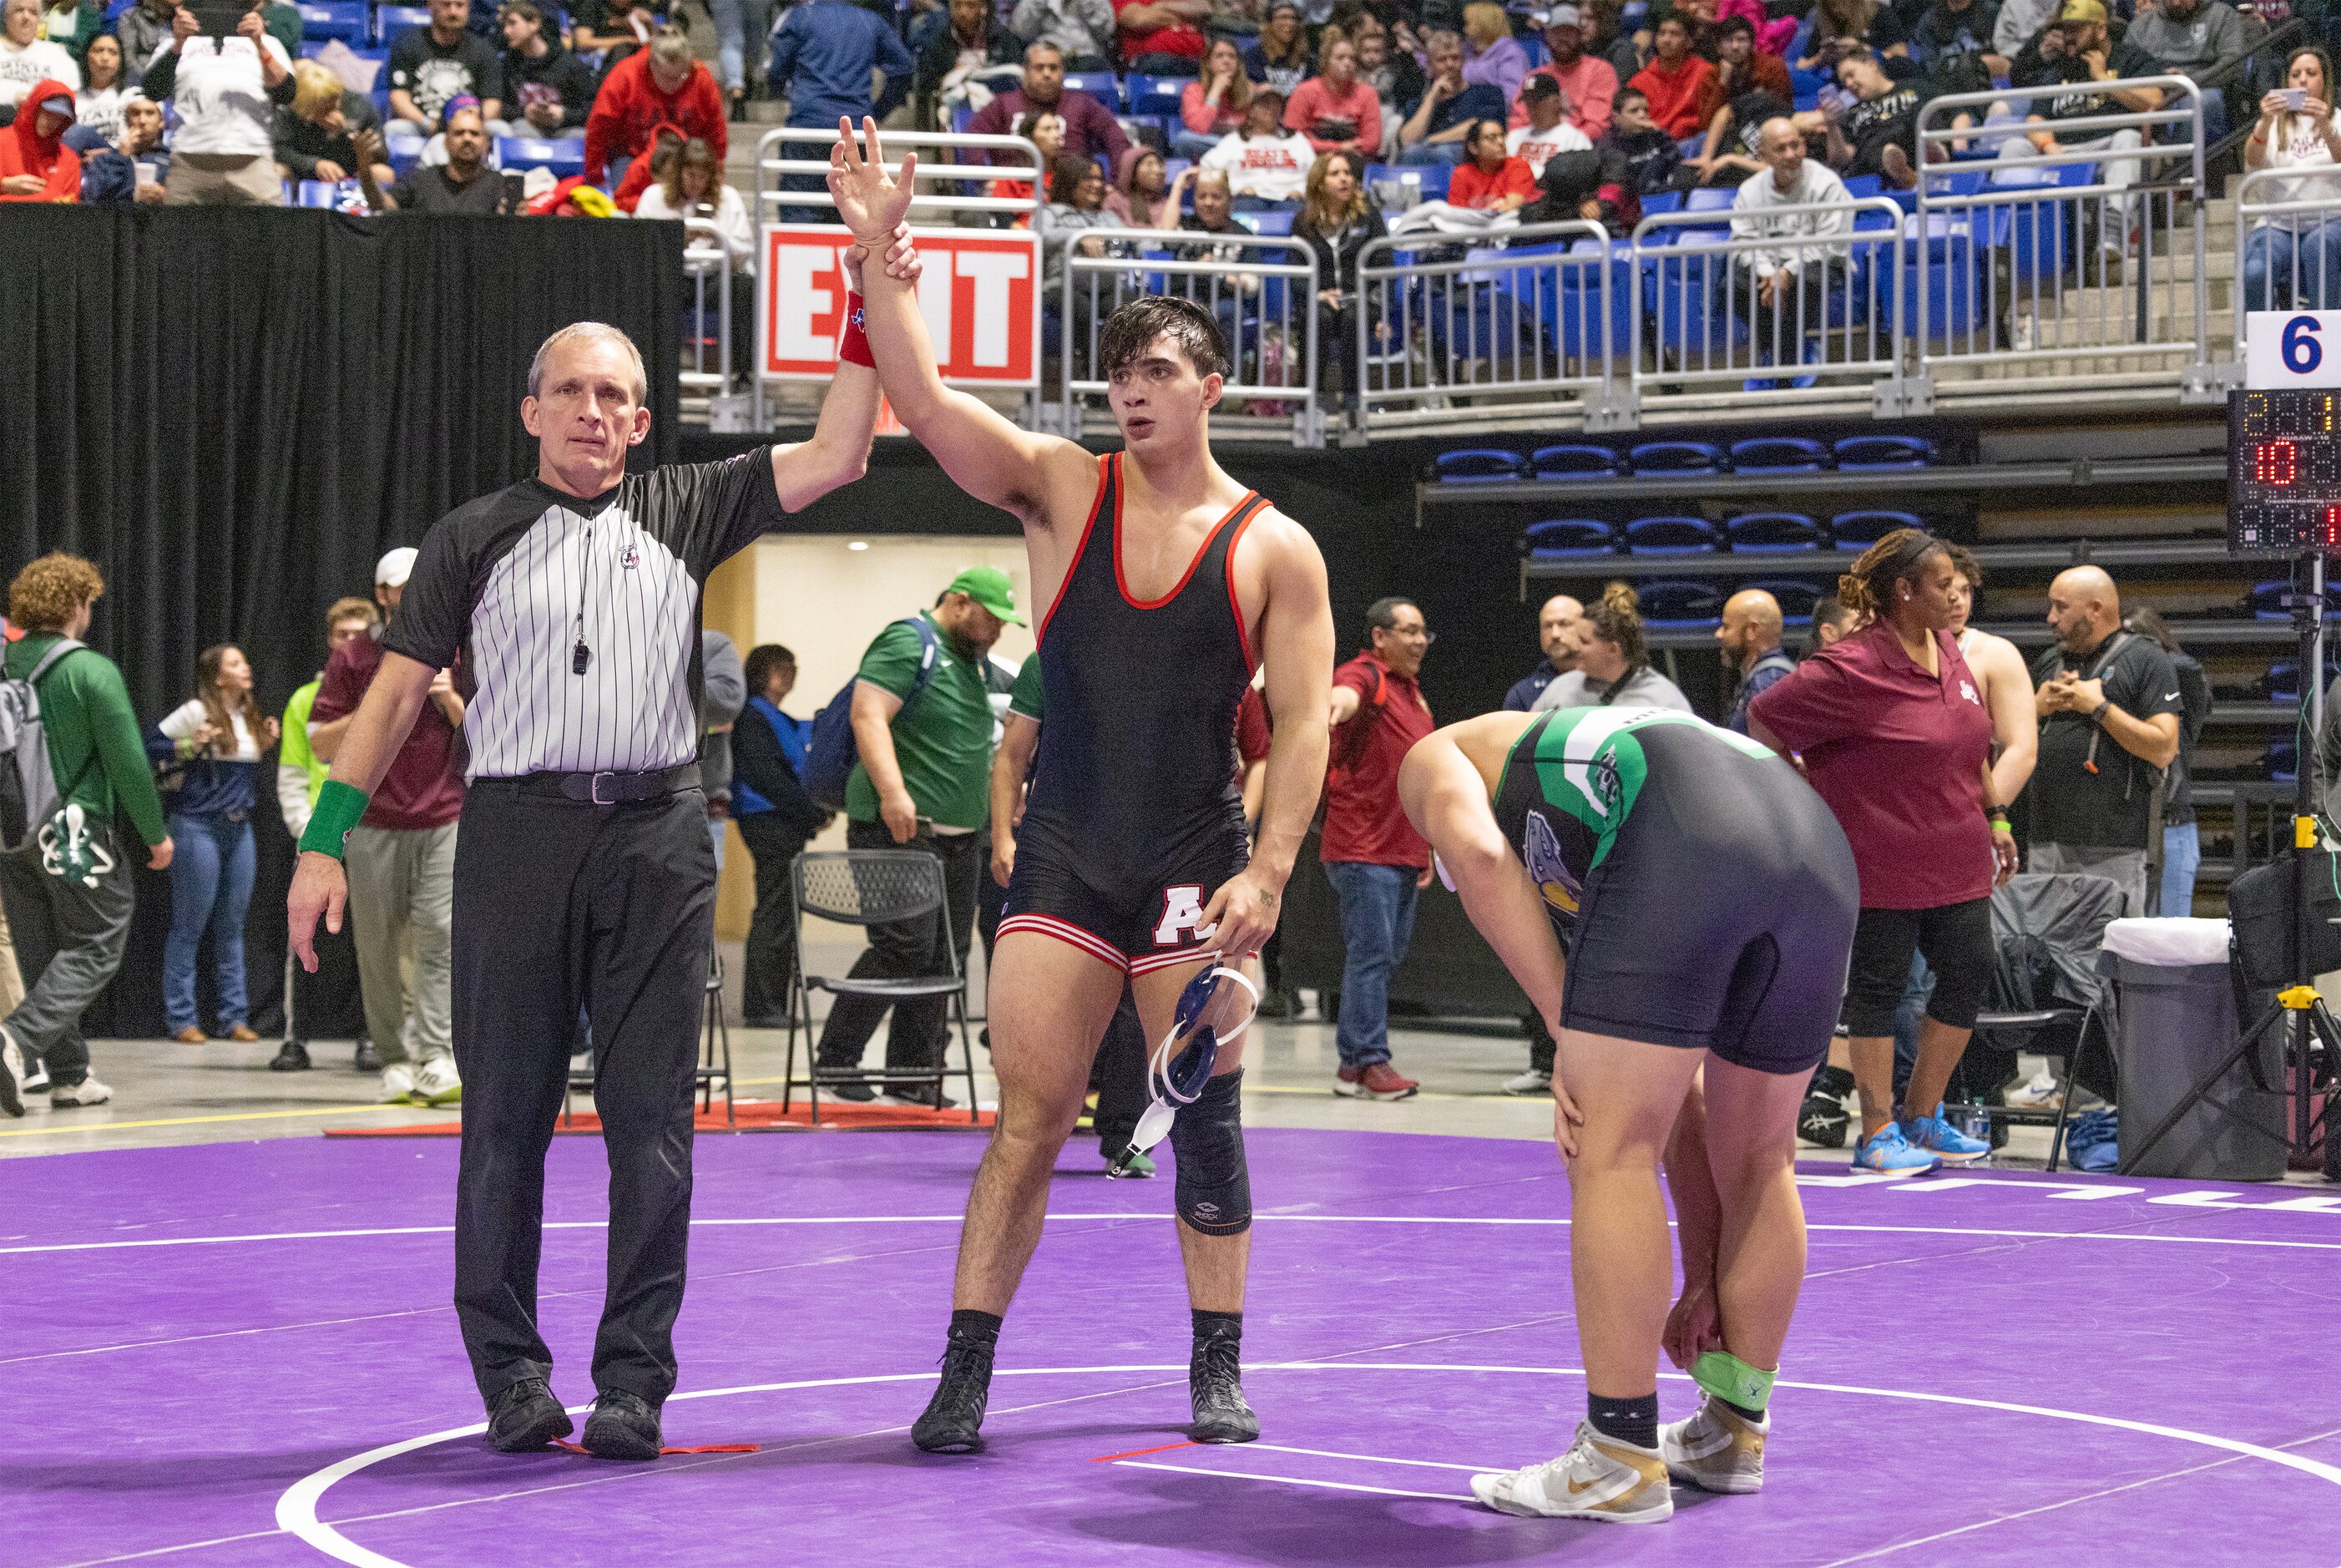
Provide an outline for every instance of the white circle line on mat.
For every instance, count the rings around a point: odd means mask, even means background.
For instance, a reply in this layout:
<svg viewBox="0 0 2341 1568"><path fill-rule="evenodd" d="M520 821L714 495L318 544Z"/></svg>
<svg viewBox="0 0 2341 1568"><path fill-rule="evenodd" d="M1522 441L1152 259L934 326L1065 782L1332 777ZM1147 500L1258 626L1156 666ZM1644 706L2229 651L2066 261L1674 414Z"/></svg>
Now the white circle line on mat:
<svg viewBox="0 0 2341 1568"><path fill-rule="evenodd" d="M388 1443L336 1462L307 1475L283 1493L275 1510L276 1525L334 1560L360 1568L409 1568L406 1564L354 1543L318 1517L317 1505L331 1486L373 1465L435 1444L484 1433L484 1422ZM1822 1393L1891 1398L2074 1422L2178 1441L2275 1463L2341 1486L2341 1467L2238 1440L2163 1424L2036 1405L1941 1393L1781 1380L1775 1387ZM1257 1363L1246 1372L1360 1372L1474 1373L1548 1376L1583 1376L1582 1369L1461 1363L1320 1362ZM822 1388L932 1380L933 1371L751 1384L677 1393L671 1402ZM1182 1363L1054 1368L1001 1368L996 1378L1173 1373L1187 1371ZM1661 1373L1668 1381L1690 1381L1681 1373Z"/></svg>
<svg viewBox="0 0 2341 1568"><path fill-rule="evenodd" d="M2046 1231L1951 1226L1808 1223L1808 1231L1968 1236L2000 1239L2091 1241L2341 1251L2341 1243L2166 1234L2130 1231ZM453 1233L453 1225L427 1225L133 1239L0 1246L0 1256L130 1249ZM1255 1223L1567 1227L1572 1222L1563 1217L1443 1216L1259 1213ZM869 1224L962 1223L963 1213L944 1214L693 1218L692 1228ZM1169 1213L1050 1213L1045 1219L1052 1223L1170 1220ZM606 1230L607 1221L547 1221L543 1230Z"/></svg>

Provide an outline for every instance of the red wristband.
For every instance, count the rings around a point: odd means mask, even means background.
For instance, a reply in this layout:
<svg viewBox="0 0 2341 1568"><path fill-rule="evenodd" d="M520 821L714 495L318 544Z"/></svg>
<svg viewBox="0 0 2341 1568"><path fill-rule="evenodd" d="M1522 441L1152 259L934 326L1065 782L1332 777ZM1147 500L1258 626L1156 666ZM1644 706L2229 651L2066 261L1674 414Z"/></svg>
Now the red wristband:
<svg viewBox="0 0 2341 1568"><path fill-rule="evenodd" d="M863 299L860 294L849 292L846 296L845 324L838 352L841 363L857 365L875 370L875 366L863 325Z"/></svg>

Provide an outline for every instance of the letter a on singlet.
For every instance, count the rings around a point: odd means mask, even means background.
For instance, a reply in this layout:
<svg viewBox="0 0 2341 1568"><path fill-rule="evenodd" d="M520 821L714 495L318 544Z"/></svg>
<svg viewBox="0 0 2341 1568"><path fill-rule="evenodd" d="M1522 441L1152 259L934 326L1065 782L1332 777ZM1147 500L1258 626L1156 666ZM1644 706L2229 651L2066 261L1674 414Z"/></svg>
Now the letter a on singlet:
<svg viewBox="0 0 2341 1568"><path fill-rule="evenodd" d="M1176 946L1180 941L1182 932L1190 932L1200 937L1210 934L1201 929L1202 914L1201 887L1198 884L1182 884L1164 889L1162 914L1153 934L1157 946Z"/></svg>

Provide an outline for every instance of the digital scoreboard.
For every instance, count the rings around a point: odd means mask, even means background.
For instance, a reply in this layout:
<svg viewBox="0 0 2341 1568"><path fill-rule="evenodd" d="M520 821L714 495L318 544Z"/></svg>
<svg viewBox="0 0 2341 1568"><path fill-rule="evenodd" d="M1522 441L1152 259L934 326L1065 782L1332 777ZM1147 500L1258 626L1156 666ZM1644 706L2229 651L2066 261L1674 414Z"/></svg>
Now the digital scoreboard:
<svg viewBox="0 0 2341 1568"><path fill-rule="evenodd" d="M2260 554L2341 554L2341 391L2286 388L2231 394L2229 407L2227 544L2232 552Z"/></svg>

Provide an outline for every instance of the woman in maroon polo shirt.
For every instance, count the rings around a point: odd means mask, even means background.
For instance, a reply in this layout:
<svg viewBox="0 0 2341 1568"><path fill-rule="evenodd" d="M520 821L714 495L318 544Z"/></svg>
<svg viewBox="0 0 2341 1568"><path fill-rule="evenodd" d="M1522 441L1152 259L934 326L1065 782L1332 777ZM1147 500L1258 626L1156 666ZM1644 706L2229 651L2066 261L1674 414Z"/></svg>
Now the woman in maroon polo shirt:
<svg viewBox="0 0 2341 1568"><path fill-rule="evenodd" d="M1961 1134L1940 1116L1940 1097L1987 996L1994 969L1988 896L2016 869L2016 846L1989 776L1992 723L1977 680L1948 630L1957 607L1955 565L1940 541L1917 529L1888 534L1840 581L1840 598L1869 621L1759 694L1749 710L1753 735L1798 757L1852 844L1862 900L1843 1015L1865 1124L1855 1163L1865 1169L1910 1173L1987 1154L1987 1143ZM1893 1022L1917 951L1938 974L1908 1093L1910 1111L1892 1104Z"/></svg>

